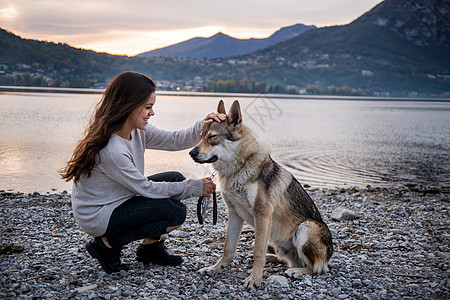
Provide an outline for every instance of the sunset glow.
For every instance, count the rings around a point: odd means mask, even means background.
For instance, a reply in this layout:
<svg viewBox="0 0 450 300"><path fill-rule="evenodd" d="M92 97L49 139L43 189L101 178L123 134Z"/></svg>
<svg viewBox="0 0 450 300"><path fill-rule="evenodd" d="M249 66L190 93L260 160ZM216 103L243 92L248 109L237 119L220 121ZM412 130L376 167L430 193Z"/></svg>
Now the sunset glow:
<svg viewBox="0 0 450 300"><path fill-rule="evenodd" d="M331 0L320 0L316 1L296 0L280 1L275 5L273 1L213 1L205 2L197 0L183 1L164 1L158 2L142 0L123 1L119 0L90 0L68 1L46 0L37 1L29 0L0 0L0 27L24 38L66 43L75 47L116 54L135 55L140 53L180 42L195 37L208 37L220 31L236 38L263 38L269 36L281 27L289 26L299 23L320 27L349 23L375 6L381 0L370 0L366 1L352 0L337 1Z"/></svg>

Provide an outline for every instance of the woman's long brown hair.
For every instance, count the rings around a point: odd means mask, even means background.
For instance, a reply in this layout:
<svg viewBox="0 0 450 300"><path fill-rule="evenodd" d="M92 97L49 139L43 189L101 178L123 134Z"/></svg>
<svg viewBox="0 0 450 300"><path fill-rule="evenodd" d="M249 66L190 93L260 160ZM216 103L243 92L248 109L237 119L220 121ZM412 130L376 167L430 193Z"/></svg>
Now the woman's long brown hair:
<svg viewBox="0 0 450 300"><path fill-rule="evenodd" d="M100 150L106 146L112 134L118 131L122 127L130 113L136 108L144 104L152 93L154 93L156 89L155 83L151 79L144 75L134 72L125 72L116 76L108 86L104 93L101 101L97 104L95 112L88 126L85 131L84 138L79 141L71 158L64 169L60 171L61 178L67 181L73 180L78 183L80 177L85 176L89 177L93 168L99 161L100 157L96 160Z"/></svg>

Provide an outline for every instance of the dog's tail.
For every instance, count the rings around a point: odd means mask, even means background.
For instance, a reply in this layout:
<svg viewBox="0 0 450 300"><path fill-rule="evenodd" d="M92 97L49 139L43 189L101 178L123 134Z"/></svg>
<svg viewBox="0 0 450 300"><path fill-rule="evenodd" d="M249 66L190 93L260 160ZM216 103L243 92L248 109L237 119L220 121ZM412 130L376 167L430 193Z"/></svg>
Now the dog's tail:
<svg viewBox="0 0 450 300"><path fill-rule="evenodd" d="M326 224L315 220L309 219L298 226L294 232L292 241L296 248L299 257L306 265L308 269L310 269L313 274L320 274L328 271L328 260L332 257L333 250L331 234Z"/></svg>

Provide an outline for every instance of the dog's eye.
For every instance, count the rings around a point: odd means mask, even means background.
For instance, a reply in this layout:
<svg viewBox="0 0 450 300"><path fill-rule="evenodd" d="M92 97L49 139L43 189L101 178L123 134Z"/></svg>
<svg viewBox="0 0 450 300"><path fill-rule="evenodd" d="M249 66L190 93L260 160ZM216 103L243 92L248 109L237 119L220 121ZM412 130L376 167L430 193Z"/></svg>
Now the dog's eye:
<svg viewBox="0 0 450 300"><path fill-rule="evenodd" d="M209 138L207 139L212 139L218 136L216 135L211 135L207 137Z"/></svg>

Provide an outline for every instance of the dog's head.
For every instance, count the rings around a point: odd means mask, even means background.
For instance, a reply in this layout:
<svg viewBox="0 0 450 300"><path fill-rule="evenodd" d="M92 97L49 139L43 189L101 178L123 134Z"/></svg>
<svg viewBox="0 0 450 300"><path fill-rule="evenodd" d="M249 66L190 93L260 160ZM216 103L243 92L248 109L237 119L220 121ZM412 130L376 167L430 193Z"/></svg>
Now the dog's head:
<svg viewBox="0 0 450 300"><path fill-rule="evenodd" d="M206 125L203 130L201 136L201 140L189 153L195 162L200 163L213 163L219 160L230 161L237 151L235 151L239 144L239 140L241 139L242 125L242 116L239 103L236 99L232 105L225 121L219 123L215 122ZM217 109L218 113L226 114L224 103L221 99Z"/></svg>

